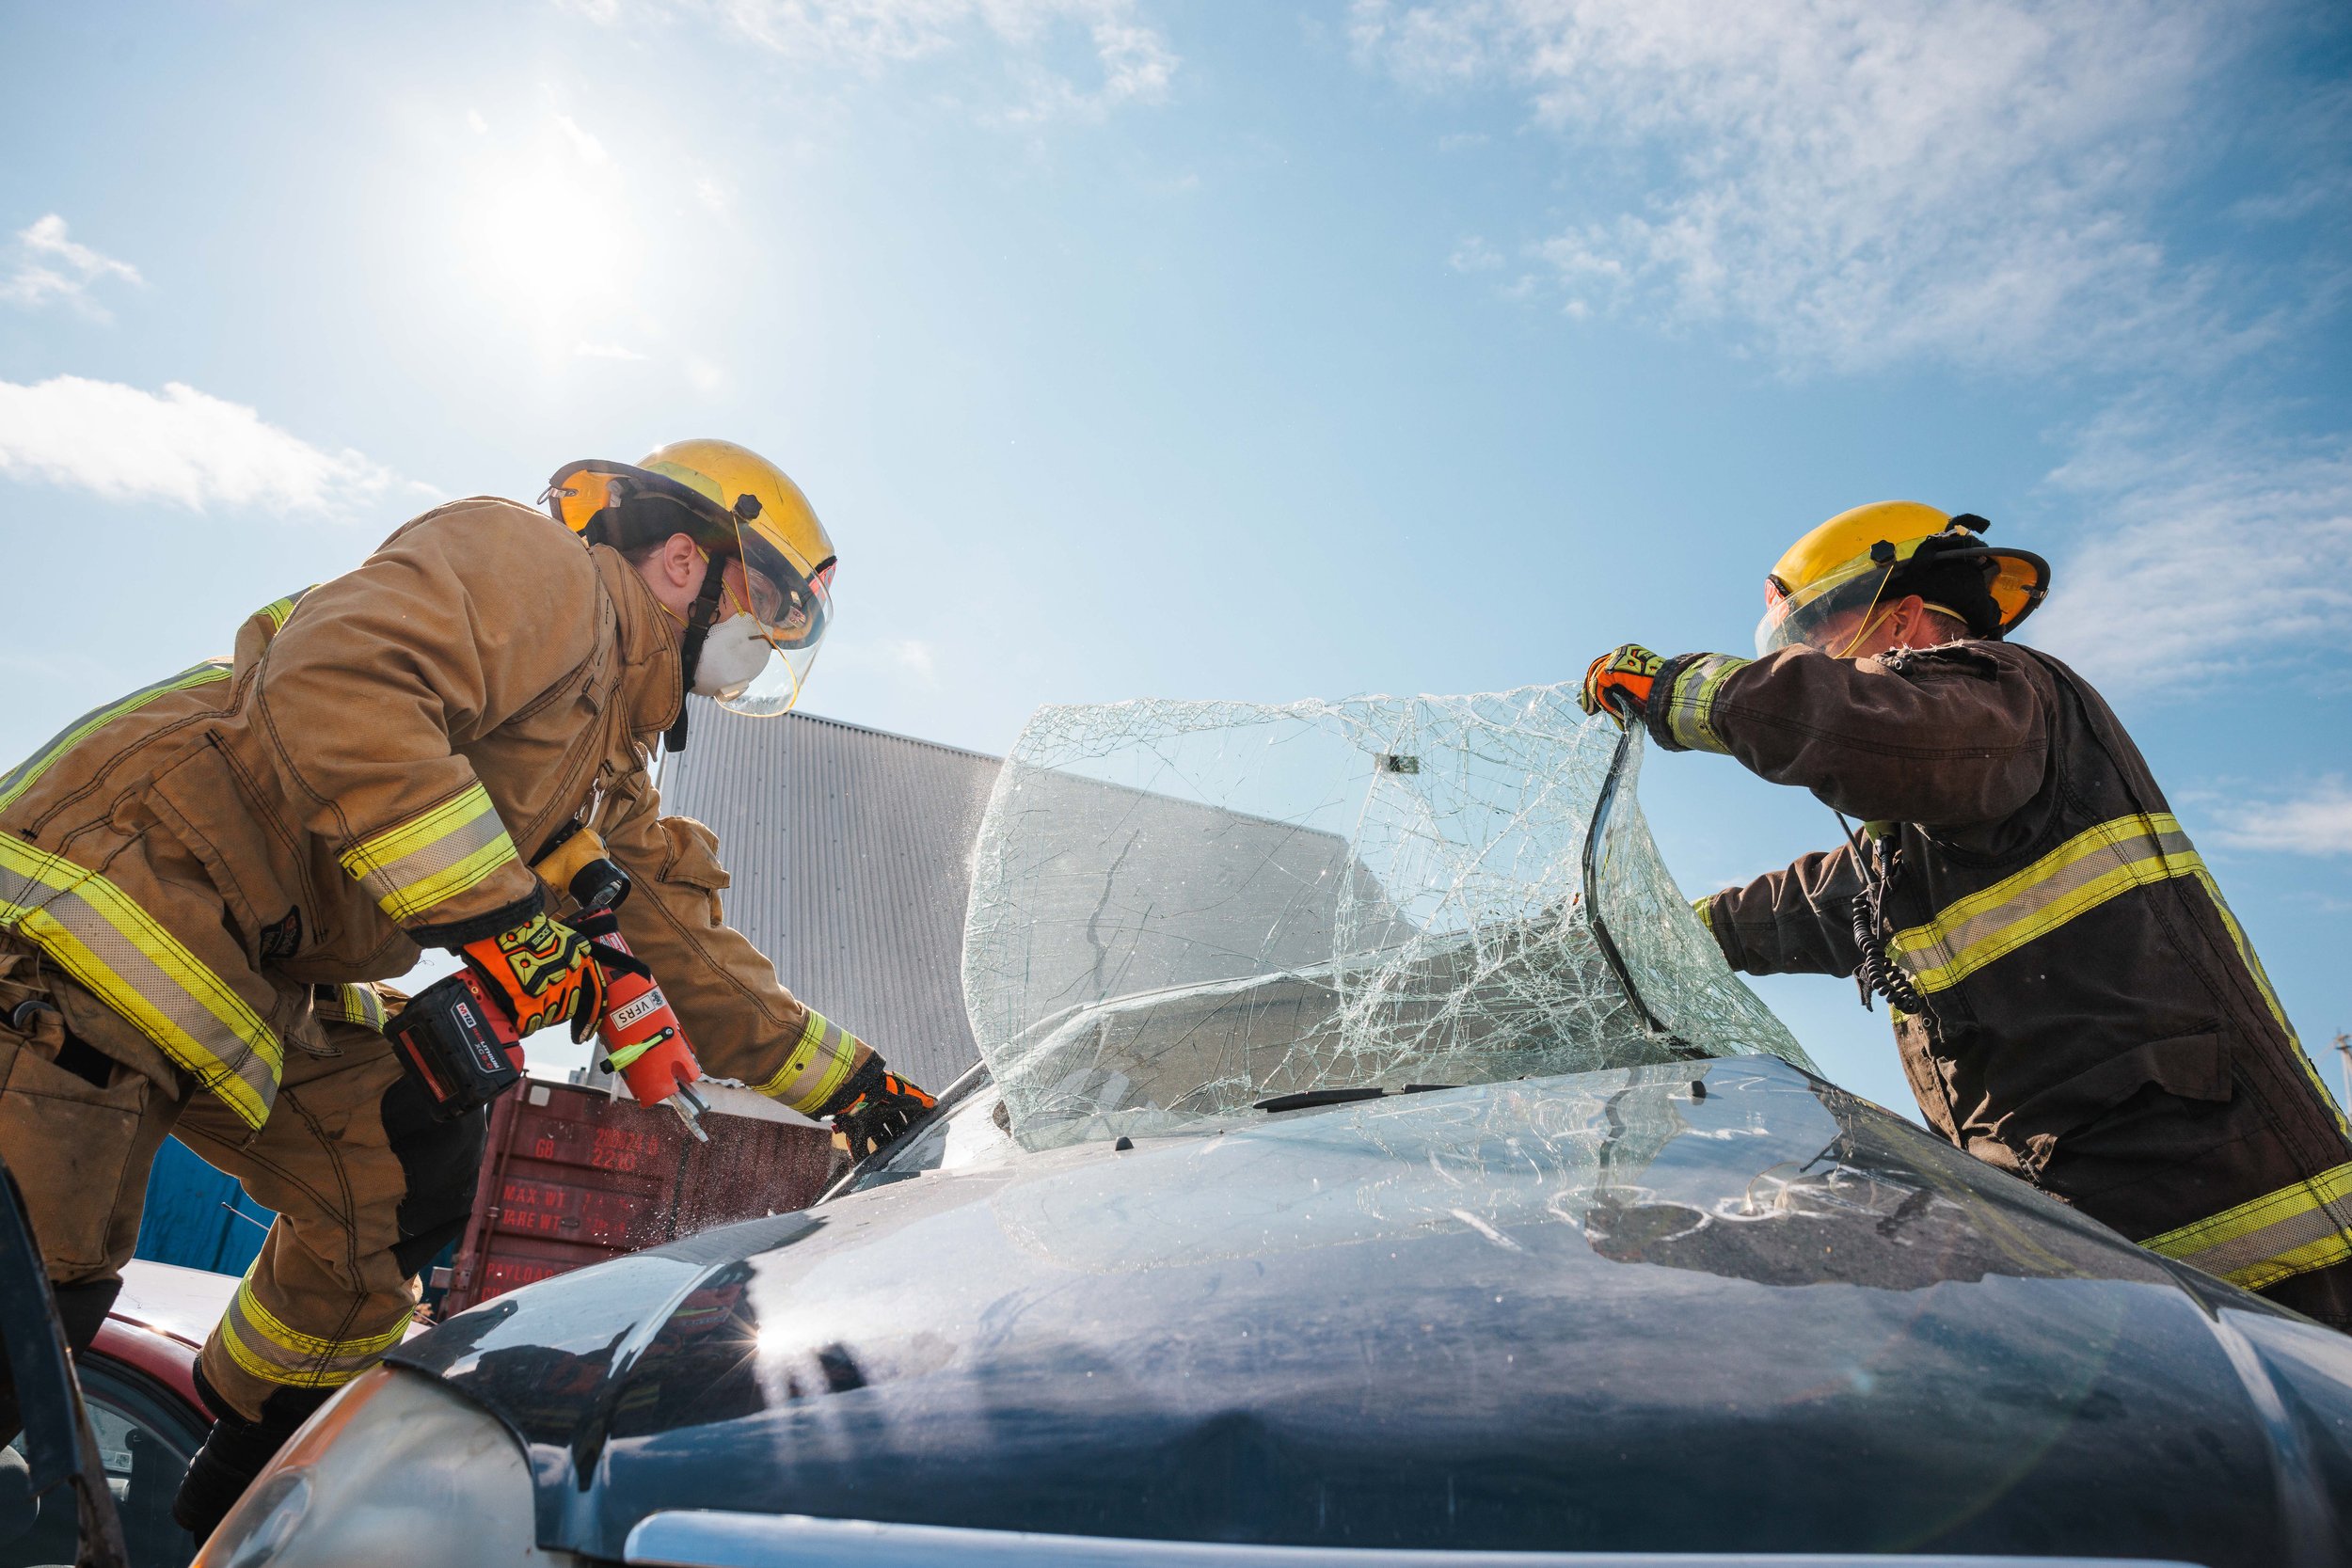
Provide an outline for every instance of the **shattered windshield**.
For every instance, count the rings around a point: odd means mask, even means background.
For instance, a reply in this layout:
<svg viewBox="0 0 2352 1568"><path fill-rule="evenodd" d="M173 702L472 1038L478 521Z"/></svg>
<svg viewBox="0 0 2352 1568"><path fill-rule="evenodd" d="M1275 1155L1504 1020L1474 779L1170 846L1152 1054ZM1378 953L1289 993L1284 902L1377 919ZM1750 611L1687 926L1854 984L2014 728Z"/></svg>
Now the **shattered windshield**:
<svg viewBox="0 0 2352 1568"><path fill-rule="evenodd" d="M1573 686L1464 697L1374 698L1276 705L1159 701L1046 707L1032 717L1000 773L977 838L963 960L967 1011L1015 1135L1028 1148L1208 1126L1244 1116L1268 1098L1327 1091L1466 1084L1761 1052L1814 1070L1801 1047L1730 970L1661 862L1634 796L1641 744L1577 709Z"/></svg>

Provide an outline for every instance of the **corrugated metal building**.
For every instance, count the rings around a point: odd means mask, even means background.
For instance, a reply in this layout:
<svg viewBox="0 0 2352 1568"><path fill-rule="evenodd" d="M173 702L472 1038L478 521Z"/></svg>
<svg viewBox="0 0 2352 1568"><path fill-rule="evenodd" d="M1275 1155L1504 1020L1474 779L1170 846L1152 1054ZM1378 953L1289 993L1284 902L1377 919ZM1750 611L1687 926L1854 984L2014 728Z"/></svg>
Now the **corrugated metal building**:
<svg viewBox="0 0 2352 1568"><path fill-rule="evenodd" d="M997 758L807 714L747 720L695 698L687 749L664 761L660 785L665 811L696 818L715 830L734 884L723 896L728 920L774 960L782 982L823 1014L869 1041L892 1065L926 1087L941 1088L977 1060L960 982L972 846L1001 763Z"/></svg>

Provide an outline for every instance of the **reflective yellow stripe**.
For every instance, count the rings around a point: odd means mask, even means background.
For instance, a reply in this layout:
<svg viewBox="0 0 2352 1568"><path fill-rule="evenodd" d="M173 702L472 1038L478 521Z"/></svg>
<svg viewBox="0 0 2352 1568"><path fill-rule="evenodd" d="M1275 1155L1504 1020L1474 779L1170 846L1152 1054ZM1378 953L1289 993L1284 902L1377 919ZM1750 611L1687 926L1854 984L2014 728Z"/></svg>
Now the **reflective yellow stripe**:
<svg viewBox="0 0 2352 1568"><path fill-rule="evenodd" d="M2170 814L2124 816L2085 831L2020 872L1949 905L1927 924L1899 932L1888 943L1889 954L1923 992L1941 990L2125 891L2177 877L2203 874L2203 863Z"/></svg>
<svg viewBox="0 0 2352 1568"><path fill-rule="evenodd" d="M2352 1124L2311 1057L2304 1052L2258 957L2209 872L2201 866L2195 875L2212 901L2267 1009L2286 1037L2296 1060L2344 1135L2352 1139Z"/></svg>
<svg viewBox="0 0 2352 1568"><path fill-rule="evenodd" d="M2249 1290L2352 1259L2352 1164L2346 1164L2199 1221L2141 1242L2141 1246Z"/></svg>
<svg viewBox="0 0 2352 1568"><path fill-rule="evenodd" d="M0 926L37 944L73 978L152 1039L170 1058L225 1101L247 1125L259 1128L268 1117L281 1070L280 1042L265 1022L222 979L119 888L95 872L33 847L9 835L0 835Z"/></svg>
<svg viewBox="0 0 2352 1568"><path fill-rule="evenodd" d="M1677 743L1691 750L1725 753L1729 751L1714 726L1712 708L1722 683L1752 661L1728 656L1711 654L1699 657L1678 672L1667 697L1666 726Z"/></svg>
<svg viewBox="0 0 2352 1568"><path fill-rule="evenodd" d="M805 1115L813 1115L832 1097L850 1071L862 1041L809 1008L803 1033L780 1071L757 1087L759 1093L781 1101Z"/></svg>
<svg viewBox="0 0 2352 1568"><path fill-rule="evenodd" d="M405 1311L389 1330L346 1340L327 1340L290 1328L261 1304L247 1276L220 1324L222 1346L241 1369L260 1380L292 1386L336 1387L373 1366L405 1334L412 1314Z"/></svg>
<svg viewBox="0 0 2352 1568"><path fill-rule="evenodd" d="M270 621L273 635L283 627L300 600L311 590L307 587L265 606L259 613Z"/></svg>
<svg viewBox="0 0 2352 1568"><path fill-rule="evenodd" d="M108 723L135 711L163 697L185 689L229 679L232 673L228 661L208 661L83 715L25 761L0 778L0 810L5 810L33 785L65 752Z"/></svg>
<svg viewBox="0 0 2352 1568"><path fill-rule="evenodd" d="M405 822L358 843L341 857L341 863L397 924L413 923L441 904L470 890L509 863L520 863L509 836L485 789L478 783L454 797Z"/></svg>
<svg viewBox="0 0 2352 1568"><path fill-rule="evenodd" d="M382 1034L387 1021L387 1013L381 995L371 986L353 984L314 987L314 1003L319 1016L329 1021L358 1024Z"/></svg>

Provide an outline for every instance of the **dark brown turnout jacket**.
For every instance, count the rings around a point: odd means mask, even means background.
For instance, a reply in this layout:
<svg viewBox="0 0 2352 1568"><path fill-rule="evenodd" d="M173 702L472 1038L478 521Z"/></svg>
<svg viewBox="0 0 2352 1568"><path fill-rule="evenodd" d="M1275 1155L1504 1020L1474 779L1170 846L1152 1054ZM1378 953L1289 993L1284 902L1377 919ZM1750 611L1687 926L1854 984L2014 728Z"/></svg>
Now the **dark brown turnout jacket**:
<svg viewBox="0 0 2352 1568"><path fill-rule="evenodd" d="M1866 821L1867 865L1845 845L1713 896L1702 908L1729 962L1744 972L1853 974L1861 961L1851 908L1871 876L1884 877L1877 937L1926 1006L1893 1021L1906 1072L1928 1124L1964 1149L2073 1203L2143 1244L2344 1327L2352 1327L2352 1134L2295 1036L2245 934L2113 711L2086 681L2049 655L2007 643L1973 641L1851 661L1795 647L1754 662L1715 655L1680 656L1661 669L1647 724L1661 746L1725 752L1769 781L1804 786L1836 810Z"/></svg>

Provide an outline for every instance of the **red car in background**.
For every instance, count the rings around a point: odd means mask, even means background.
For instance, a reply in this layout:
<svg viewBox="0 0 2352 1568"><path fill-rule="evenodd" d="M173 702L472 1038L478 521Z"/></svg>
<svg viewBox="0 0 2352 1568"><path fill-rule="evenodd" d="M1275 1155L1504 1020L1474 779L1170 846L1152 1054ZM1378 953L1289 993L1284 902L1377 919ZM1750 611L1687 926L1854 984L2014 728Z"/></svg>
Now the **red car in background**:
<svg viewBox="0 0 2352 1568"><path fill-rule="evenodd" d="M198 1544L170 1518L170 1505L182 1476L211 1424L198 1399L193 1376L198 1352L238 1288L237 1277L136 1259L125 1267L123 1290L90 1350L78 1360L77 1371L109 1486L119 1513L134 1568L185 1568ZM72 1496L65 1487L53 1492L36 1511L28 1502L22 1459L13 1444L0 1462L0 1568L72 1563L76 1556L76 1522Z"/></svg>

